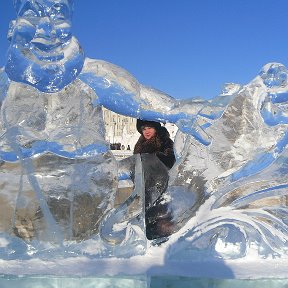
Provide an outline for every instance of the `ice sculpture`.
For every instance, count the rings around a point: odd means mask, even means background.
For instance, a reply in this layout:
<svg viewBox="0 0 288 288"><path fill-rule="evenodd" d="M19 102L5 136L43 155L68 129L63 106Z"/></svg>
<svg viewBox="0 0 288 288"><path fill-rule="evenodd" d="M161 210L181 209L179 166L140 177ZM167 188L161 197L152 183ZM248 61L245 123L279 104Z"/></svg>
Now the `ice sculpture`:
<svg viewBox="0 0 288 288"><path fill-rule="evenodd" d="M135 176L135 187L131 196L117 208L113 208L113 202L122 170L121 165L114 158L104 138L104 129L101 106L122 114L137 118L175 123L180 129L176 137L175 150L179 158L171 171L167 190L158 201L161 213L150 210L148 216L151 225L157 225L159 219L169 219L175 235L158 241L171 248L168 256L175 259L201 255L226 258L238 258L247 256L252 248L261 256L287 256L287 127L288 123L287 104L288 87L287 82L287 69L279 63L267 64L253 81L243 87L232 85L227 86L223 94L209 101L198 99L179 101L157 90L145 87L123 69L104 61L85 58L79 43L71 34L72 0L13 0L18 18L10 24L8 37L11 41L6 67L0 71L0 106L1 110L0 127L0 233L6 240L6 246L0 248L2 258L16 257L20 252L27 256L42 255L53 249L64 255L83 253L92 257L129 256L145 253L148 244L145 235L142 164L139 156L135 158L131 169ZM14 245L22 249L15 252Z"/></svg>
<svg viewBox="0 0 288 288"><path fill-rule="evenodd" d="M11 233L28 241L43 240L62 245L63 241L83 240L94 237L103 244L101 255L125 255L125 244L129 254L145 251L144 223L142 207L143 197L141 180L135 181L135 190L130 199L115 211L111 210L118 184L117 163L104 139L104 128L101 105L116 112L139 118L176 122L204 142L208 141L200 126L197 132L190 128L190 124L197 127L197 113L203 106L204 101L195 103L191 116L181 112L179 102L159 91L144 87L123 69L106 62L84 58L83 52L78 42L71 34L71 20L73 8L73 1L63 0L15 0L14 4L18 18L10 24L8 39L12 41L8 51L8 58L5 70L1 70L1 118L0 122L1 192L1 231ZM131 214L128 205L138 200L139 209ZM134 172L136 178L143 177L139 169ZM120 246L121 252L117 252L116 245ZM127 238L131 233L136 236Z"/></svg>

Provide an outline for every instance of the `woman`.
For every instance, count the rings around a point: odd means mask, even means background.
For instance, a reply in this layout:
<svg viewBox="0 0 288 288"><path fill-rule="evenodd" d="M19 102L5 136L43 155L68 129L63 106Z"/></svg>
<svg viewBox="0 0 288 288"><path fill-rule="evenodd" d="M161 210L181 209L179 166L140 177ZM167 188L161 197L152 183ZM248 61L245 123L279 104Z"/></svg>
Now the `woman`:
<svg viewBox="0 0 288 288"><path fill-rule="evenodd" d="M141 135L138 140L134 148L134 154L140 154L144 153L155 154L165 165L169 170L174 165L175 161L175 157L173 149L173 142L170 138L169 133L166 128L162 126L159 122L151 121L139 120L138 118L136 126L138 131Z"/></svg>
<svg viewBox="0 0 288 288"><path fill-rule="evenodd" d="M150 240L169 236L173 231L172 215L169 213L168 208L162 201L161 196L165 191L167 187L169 178L167 169L171 168L176 161L173 149L173 142L170 138L167 129L157 122L151 121L137 120L137 131L141 134L134 148L134 154L142 154L141 156L144 173L145 185L145 207L146 237ZM146 154L153 154L157 156L160 161L152 155L144 155Z"/></svg>

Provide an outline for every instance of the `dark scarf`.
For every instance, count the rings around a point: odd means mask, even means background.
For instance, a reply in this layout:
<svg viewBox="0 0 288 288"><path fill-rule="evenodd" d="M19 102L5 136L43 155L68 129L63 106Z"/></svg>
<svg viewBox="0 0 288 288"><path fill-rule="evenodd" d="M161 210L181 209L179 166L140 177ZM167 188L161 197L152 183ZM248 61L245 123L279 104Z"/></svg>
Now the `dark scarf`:
<svg viewBox="0 0 288 288"><path fill-rule="evenodd" d="M134 147L134 154L147 153L153 153L160 152L162 147L162 144L160 139L158 135L155 135L157 136L150 139L145 139L143 135L141 135Z"/></svg>

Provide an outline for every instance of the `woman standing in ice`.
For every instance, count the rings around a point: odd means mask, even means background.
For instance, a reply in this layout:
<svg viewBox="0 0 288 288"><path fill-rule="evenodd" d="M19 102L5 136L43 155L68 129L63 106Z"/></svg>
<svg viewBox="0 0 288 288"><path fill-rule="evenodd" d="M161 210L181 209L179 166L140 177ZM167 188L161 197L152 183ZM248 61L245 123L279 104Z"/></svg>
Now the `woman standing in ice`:
<svg viewBox="0 0 288 288"><path fill-rule="evenodd" d="M1 196L1 230L8 231L13 229L16 234L25 239L37 238L54 240L71 239L82 239L98 232L100 222L104 214L111 209L117 187L117 164L104 138L104 128L101 106L122 114L136 118L176 123L184 130L188 131L205 144L209 143L206 135L198 125L196 120L181 112L181 107L178 101L158 91L144 87L123 69L103 61L86 59L78 42L71 34L71 23L73 7L73 0L15 0L14 4L18 18L10 24L8 38L11 42L5 71L1 71L0 105L1 109L0 132ZM190 115L197 115L204 103L195 101L189 108Z"/></svg>

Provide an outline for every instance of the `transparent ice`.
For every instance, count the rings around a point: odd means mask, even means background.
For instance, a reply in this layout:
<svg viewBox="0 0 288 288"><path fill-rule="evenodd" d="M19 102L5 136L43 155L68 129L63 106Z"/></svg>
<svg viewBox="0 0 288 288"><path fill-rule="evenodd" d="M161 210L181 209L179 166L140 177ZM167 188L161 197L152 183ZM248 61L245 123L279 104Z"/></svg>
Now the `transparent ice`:
<svg viewBox="0 0 288 288"><path fill-rule="evenodd" d="M8 38L11 42L6 67L0 71L0 206L0 259L67 257L82 255L93 258L114 257L129 257L147 253L152 244L145 238L144 191L143 169L140 157L136 157L125 167L115 159L104 139L104 125L102 115L102 106L120 114L143 119L174 123L180 128L175 140L176 165L170 170L168 187L161 199L165 212L171 216L174 232L164 244L169 248L168 259L200 259L204 256L208 258L237 259L256 254L260 257L287 257L288 216L287 209L288 178L287 180L288 71L281 63L268 63L251 82L244 86L229 84L224 87L222 94L209 101L201 99L177 100L162 92L142 85L124 69L104 61L86 58L78 42L71 34L72 0L14 0L17 19L10 24ZM120 181L128 168L135 175L132 195L118 207L114 208L114 199Z"/></svg>

